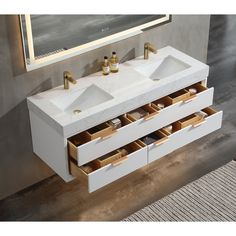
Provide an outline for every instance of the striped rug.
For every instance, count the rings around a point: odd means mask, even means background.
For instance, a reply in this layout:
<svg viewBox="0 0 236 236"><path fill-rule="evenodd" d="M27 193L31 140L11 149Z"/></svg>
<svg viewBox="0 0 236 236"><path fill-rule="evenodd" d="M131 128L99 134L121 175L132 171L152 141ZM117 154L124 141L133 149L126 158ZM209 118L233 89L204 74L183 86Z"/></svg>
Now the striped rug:
<svg viewBox="0 0 236 236"><path fill-rule="evenodd" d="M144 208L124 219L124 221L236 221L236 161L232 161L224 166L214 171L187 185L165 197L154 203Z"/></svg>

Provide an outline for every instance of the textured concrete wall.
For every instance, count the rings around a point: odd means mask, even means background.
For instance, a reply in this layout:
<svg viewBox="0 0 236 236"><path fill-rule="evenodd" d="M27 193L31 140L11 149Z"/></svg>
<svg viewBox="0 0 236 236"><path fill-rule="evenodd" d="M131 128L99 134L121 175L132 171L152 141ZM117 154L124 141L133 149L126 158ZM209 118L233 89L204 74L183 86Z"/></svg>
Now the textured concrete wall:
<svg viewBox="0 0 236 236"><path fill-rule="evenodd" d="M206 15L189 15L174 15L171 23L155 28L148 30L144 34L121 41L64 61L53 64L31 72L26 72L24 68L18 20L17 16L7 16L1 15L0 18L0 199L1 199L37 182L52 175L53 171L48 168L42 161L33 154L28 114L26 102L26 97L62 84L62 74L64 70L70 70L77 78L99 70L98 63L102 59L104 55L110 55L112 50L117 51L120 58L124 61L143 54L143 45L145 41L150 41L159 48L170 45L204 62L206 62L210 16Z"/></svg>

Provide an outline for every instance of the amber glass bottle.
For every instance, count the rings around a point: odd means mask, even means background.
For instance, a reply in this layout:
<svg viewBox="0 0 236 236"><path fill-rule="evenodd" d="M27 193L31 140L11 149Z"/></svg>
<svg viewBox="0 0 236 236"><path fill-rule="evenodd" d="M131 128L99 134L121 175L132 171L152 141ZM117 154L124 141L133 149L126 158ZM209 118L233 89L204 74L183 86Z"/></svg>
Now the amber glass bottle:
<svg viewBox="0 0 236 236"><path fill-rule="evenodd" d="M105 55L104 60L102 67L103 75L108 75L110 73L110 69L109 65L108 56L107 58Z"/></svg>
<svg viewBox="0 0 236 236"><path fill-rule="evenodd" d="M119 62L118 58L116 54L116 52L112 52L112 55L109 62L110 66L110 71L114 73L118 72L119 68Z"/></svg>

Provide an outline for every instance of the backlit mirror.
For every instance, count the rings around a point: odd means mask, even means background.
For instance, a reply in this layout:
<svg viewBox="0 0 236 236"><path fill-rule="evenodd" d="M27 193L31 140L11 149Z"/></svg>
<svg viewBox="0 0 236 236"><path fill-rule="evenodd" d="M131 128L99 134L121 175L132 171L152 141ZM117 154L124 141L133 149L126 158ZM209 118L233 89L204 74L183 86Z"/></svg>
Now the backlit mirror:
<svg viewBox="0 0 236 236"><path fill-rule="evenodd" d="M170 21L170 15L21 15L20 18L24 51L26 68L28 71L75 56L108 44L136 35L141 33L145 30L150 28Z"/></svg>

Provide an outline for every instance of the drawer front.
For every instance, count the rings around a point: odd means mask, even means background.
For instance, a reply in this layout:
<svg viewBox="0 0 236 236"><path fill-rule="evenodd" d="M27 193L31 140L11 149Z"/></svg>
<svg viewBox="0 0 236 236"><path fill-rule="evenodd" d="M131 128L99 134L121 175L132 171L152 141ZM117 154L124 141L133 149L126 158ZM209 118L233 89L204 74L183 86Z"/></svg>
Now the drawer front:
<svg viewBox="0 0 236 236"><path fill-rule="evenodd" d="M73 145L69 140L68 142L70 155L76 159L79 166L83 165L126 144L138 139L173 122L191 114L208 106L212 105L213 99L213 93L214 89L210 88L196 95L192 100L182 101L169 106L161 110L154 116L150 117L150 119L145 119L143 118L133 122L121 128L116 130L113 134L105 138L98 138L82 145L77 147Z"/></svg>
<svg viewBox="0 0 236 236"><path fill-rule="evenodd" d="M159 145L151 144L148 147L148 163L149 163L158 159L185 145L206 135L220 128L222 123L222 116L223 112L221 111L220 111L208 117L201 123L198 126L194 127L190 125L168 136L168 137L165 141L160 143Z"/></svg>
<svg viewBox="0 0 236 236"><path fill-rule="evenodd" d="M112 182L146 165L147 165L147 147L143 147L143 148L132 153L128 155L126 159L117 165L115 165L109 164L97 170L96 170L89 174L84 173L79 167L72 163L71 164L71 174L76 177L81 177L81 175L87 179L88 183L88 190L90 193L102 187L107 185ZM80 174L76 173L80 172Z"/></svg>

